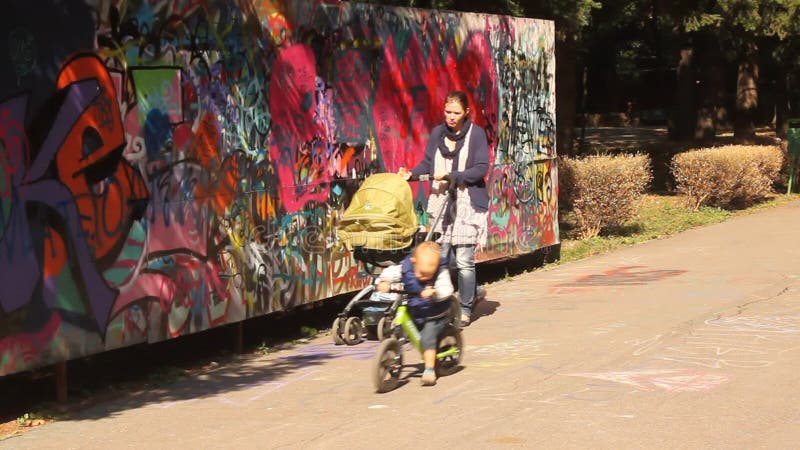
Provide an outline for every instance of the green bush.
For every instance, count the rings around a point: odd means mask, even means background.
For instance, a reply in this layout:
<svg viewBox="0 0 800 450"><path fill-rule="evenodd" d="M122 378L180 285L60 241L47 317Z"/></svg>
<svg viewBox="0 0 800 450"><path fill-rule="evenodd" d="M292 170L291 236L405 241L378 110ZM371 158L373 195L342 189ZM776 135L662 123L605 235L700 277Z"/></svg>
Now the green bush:
<svg viewBox="0 0 800 450"><path fill-rule="evenodd" d="M615 225L619 225L634 216L638 211L639 201L653 179L649 159L646 155L616 155L614 156L592 156L580 159L561 158L559 165L559 180L560 200L565 208L574 210L578 224L578 231L581 238L588 238L598 235L602 229Z"/></svg>
<svg viewBox="0 0 800 450"><path fill-rule="evenodd" d="M762 199L773 190L773 184L777 179L785 158L779 146L756 146L734 145L696 150L678 154L672 159L671 170L675 180L677 194L685 197L688 204L696 210L702 206L713 206L730 209L747 207Z"/></svg>

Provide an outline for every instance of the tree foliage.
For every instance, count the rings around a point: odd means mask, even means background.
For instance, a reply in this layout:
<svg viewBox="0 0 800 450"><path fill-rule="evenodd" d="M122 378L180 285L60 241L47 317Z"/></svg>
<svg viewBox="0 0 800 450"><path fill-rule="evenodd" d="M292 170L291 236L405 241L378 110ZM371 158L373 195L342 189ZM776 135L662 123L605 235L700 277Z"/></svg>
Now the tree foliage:
<svg viewBox="0 0 800 450"><path fill-rule="evenodd" d="M478 12L519 16L525 15L520 5L518 0L496 0L491 2L470 0L355 0L355 2L380 4L390 6L398 6L431 9L454 10L473 12Z"/></svg>
<svg viewBox="0 0 800 450"><path fill-rule="evenodd" d="M687 32L692 32L707 28L723 31L726 29L741 32L755 36L774 37L784 40L798 33L798 11L800 11L800 0L719 0L700 2L697 6L686 11L683 21L683 29Z"/></svg>
<svg viewBox="0 0 800 450"><path fill-rule="evenodd" d="M564 35L578 33L590 23L592 11L603 6L600 1L592 0L470 0L355 0L356 2L408 7L438 9L448 9L471 12L477 12L510 15L520 17L530 17L554 20L561 26Z"/></svg>
<svg viewBox="0 0 800 450"><path fill-rule="evenodd" d="M556 24L558 127L567 131L572 128L577 105L585 101L578 93L586 88L579 84L584 67L588 67L589 109L612 112L631 104L631 97L641 96L641 108L666 109L684 103L675 109L685 120L689 136L694 118L685 117L688 109L703 110L696 122L712 123L710 131L711 139L716 132L718 121L724 125L733 116L736 132L744 130L742 136L752 134L754 120L764 120L773 107L761 99L773 102L780 123L791 114L782 98L799 89L791 72L800 67L800 0L451 0L359 0L363 2L388 5L513 15L554 20ZM757 92L764 86L775 86L775 92L761 97ZM562 137L572 138L559 132L559 151L571 148L561 146ZM694 132L695 137L709 136L708 128L705 133Z"/></svg>

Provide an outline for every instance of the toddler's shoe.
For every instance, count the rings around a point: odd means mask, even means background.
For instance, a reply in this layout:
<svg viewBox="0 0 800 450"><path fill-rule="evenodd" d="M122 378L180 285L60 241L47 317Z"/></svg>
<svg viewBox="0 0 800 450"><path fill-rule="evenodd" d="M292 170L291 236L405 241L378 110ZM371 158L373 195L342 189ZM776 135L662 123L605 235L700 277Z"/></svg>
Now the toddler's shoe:
<svg viewBox="0 0 800 450"><path fill-rule="evenodd" d="M423 372L421 379L421 386L432 386L436 384L436 374L434 369L428 369L426 368Z"/></svg>

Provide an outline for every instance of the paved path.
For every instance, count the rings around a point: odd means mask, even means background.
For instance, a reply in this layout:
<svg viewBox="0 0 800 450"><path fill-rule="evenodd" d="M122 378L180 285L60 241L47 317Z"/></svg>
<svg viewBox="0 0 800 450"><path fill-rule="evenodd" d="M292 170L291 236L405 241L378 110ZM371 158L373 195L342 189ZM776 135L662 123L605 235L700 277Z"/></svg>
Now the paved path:
<svg viewBox="0 0 800 450"><path fill-rule="evenodd" d="M354 347L334 347L326 336L294 348L220 368L149 393L100 405L73 417L1 442L0 448L30 449L107 448L439 448L455 446L469 448L797 448L800 437L800 256L798 249L800 201L586 260L537 271L488 286L490 295L478 310L484 315L465 330L467 349L464 369L429 388L420 388L414 366L409 369L409 383L386 395L372 393L368 368L376 345L371 341ZM415 364L419 358L410 351L406 360Z"/></svg>

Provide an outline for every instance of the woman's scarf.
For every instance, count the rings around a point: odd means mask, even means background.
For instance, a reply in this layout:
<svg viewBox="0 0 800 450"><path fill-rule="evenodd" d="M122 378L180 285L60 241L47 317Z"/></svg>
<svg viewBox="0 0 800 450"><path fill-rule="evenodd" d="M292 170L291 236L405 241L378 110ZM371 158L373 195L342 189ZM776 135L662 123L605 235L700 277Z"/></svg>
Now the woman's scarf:
<svg viewBox="0 0 800 450"><path fill-rule="evenodd" d="M458 133L452 132L445 124L445 130L440 140L438 147L439 150L444 157L455 157L463 147L465 143L465 138L471 126L469 119L465 119L459 132ZM449 138L450 140L455 141L455 148L451 151L447 146L445 142L445 138Z"/></svg>

